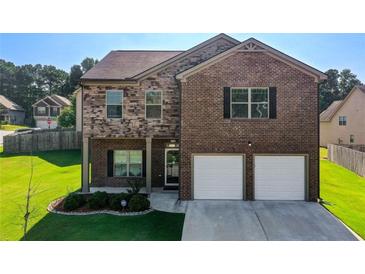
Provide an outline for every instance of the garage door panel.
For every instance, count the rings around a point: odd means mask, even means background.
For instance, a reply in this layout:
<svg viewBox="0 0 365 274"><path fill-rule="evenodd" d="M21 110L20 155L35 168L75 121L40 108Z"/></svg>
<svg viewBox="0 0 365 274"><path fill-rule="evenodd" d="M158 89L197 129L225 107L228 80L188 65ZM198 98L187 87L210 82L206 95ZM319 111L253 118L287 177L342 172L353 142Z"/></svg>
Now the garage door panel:
<svg viewBox="0 0 365 274"><path fill-rule="evenodd" d="M194 156L194 199L243 199L243 156L225 156Z"/></svg>
<svg viewBox="0 0 365 274"><path fill-rule="evenodd" d="M305 156L255 156L255 199L260 200L305 200Z"/></svg>

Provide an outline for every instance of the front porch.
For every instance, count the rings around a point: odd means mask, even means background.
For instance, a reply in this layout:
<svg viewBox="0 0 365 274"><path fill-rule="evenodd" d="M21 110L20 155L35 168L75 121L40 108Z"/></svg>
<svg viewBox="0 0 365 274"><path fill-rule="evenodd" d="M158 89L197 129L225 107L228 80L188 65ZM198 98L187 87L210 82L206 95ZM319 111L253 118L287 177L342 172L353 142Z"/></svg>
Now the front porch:
<svg viewBox="0 0 365 274"><path fill-rule="evenodd" d="M179 145L177 139L155 138L83 138L83 149L82 154L83 158L82 169L82 192L93 192L97 190L111 193L124 192L129 188L129 183L138 182L142 184L141 193L159 192L163 190L172 190L177 191L179 183Z"/></svg>

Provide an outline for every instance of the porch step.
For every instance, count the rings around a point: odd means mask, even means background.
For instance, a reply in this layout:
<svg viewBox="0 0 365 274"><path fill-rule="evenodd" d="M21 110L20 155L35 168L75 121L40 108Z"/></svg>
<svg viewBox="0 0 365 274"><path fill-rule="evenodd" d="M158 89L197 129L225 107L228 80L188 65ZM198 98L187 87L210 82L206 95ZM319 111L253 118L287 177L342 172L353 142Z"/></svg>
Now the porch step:
<svg viewBox="0 0 365 274"><path fill-rule="evenodd" d="M178 190L178 186L164 186L163 190L165 191L168 190Z"/></svg>

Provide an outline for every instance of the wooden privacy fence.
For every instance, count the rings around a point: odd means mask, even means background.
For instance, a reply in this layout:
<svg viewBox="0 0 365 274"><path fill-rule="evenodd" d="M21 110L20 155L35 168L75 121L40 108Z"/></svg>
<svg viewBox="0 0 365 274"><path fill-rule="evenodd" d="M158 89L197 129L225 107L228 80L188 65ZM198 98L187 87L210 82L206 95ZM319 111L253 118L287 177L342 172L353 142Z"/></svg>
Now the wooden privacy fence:
<svg viewBox="0 0 365 274"><path fill-rule="evenodd" d="M81 133L74 130L41 130L39 131L35 131L32 133L23 133L15 134L4 136L3 144L5 153L20 153L34 151L32 152L58 150L81 149Z"/></svg>
<svg viewBox="0 0 365 274"><path fill-rule="evenodd" d="M330 144L329 146L328 144L328 159L333 162L342 166L356 173L361 176L365 177L365 152L360 151L356 150L346 147L343 146Z"/></svg>

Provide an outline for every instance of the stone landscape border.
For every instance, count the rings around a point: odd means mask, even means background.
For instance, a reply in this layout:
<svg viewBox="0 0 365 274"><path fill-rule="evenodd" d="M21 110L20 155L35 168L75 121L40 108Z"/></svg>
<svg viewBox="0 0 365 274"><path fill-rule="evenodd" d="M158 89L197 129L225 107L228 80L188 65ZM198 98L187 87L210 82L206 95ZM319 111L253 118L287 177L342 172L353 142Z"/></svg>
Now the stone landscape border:
<svg viewBox="0 0 365 274"><path fill-rule="evenodd" d="M61 200L65 198L63 197L53 201L48 205L47 210L49 212L62 215L75 216L83 216L101 214L105 214L117 216L134 216L145 215L155 210L151 208L147 210L139 212L122 212L111 210L98 210L87 212L70 212L60 211L55 209L55 205Z"/></svg>

